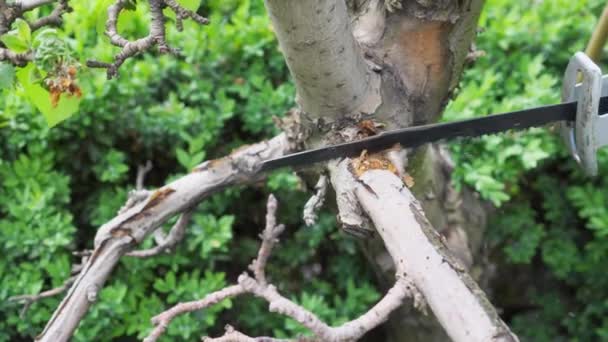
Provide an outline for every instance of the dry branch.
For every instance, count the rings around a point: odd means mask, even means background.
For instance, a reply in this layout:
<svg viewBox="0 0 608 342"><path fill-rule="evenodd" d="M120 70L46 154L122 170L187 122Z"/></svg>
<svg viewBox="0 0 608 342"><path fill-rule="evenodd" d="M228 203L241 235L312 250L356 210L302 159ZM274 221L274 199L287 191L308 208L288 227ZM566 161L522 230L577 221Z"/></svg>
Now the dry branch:
<svg viewBox="0 0 608 342"><path fill-rule="evenodd" d="M319 179L315 187L315 194L309 199L305 205L303 212L303 217L304 221L307 226L311 226L315 224L318 217L317 213L320 209L324 203L327 191L329 184L327 176L324 174L319 177Z"/></svg>
<svg viewBox="0 0 608 342"><path fill-rule="evenodd" d="M281 134L271 140L244 147L223 158L202 163L191 173L153 192L143 201L135 204L101 227L98 231L95 241L95 248L65 297L52 316L44 330L35 340L40 341L61 342L69 339L90 306L94 301L114 268L122 256L130 251L140 242L171 217L192 207L206 197L231 185L253 182L263 178L256 170L261 161L286 154L289 145L285 135Z"/></svg>
<svg viewBox="0 0 608 342"><path fill-rule="evenodd" d="M142 258L147 258L171 251L179 242L181 242L186 233L186 229L194 212L194 209L186 209L180 216L177 221L170 230L168 235L165 237L156 233L162 233L160 229L155 230L155 241L157 245L150 249L134 251L127 253L128 256Z"/></svg>
<svg viewBox="0 0 608 342"><path fill-rule="evenodd" d="M121 51L115 56L113 63L102 62L91 60L87 61L87 65L90 67L107 69L107 77L110 79L117 76L119 67L129 58L149 50L154 46L158 47L159 52L164 53L179 54L179 51L169 46L166 40L166 36L165 27L167 20L163 13L163 8L168 7L176 13L178 30L182 29L182 20L188 18L193 20L202 25L208 24L208 20L192 11L185 9L174 0L149 0L150 12L151 13L149 34L144 37L131 41L119 34L117 27L119 14L131 3L129 0L118 0L108 8L108 17L105 34L109 37L111 43L116 46L121 47Z"/></svg>
<svg viewBox="0 0 608 342"><path fill-rule="evenodd" d="M367 312L356 319L337 327L332 327L328 325L311 312L280 294L275 286L267 282L265 271L266 264L273 248L278 241L278 237L284 229L283 225L276 225L276 216L277 202L272 194L268 200L266 222L266 227L261 235L262 243L257 258L252 262L250 269L255 273L253 278L245 272L239 276L238 283L207 295L201 300L179 304L151 319L155 327L144 342L155 342L166 330L170 322L178 315L206 308L223 300L244 294L252 294L265 300L269 303L269 311L289 316L313 332L317 338L313 339L331 342L336 341L353 341L358 339L366 333L386 320L391 312L400 306L406 295L416 298L417 292L410 280L400 273L396 275L397 281L382 299ZM227 327L225 335L216 339L208 338L202 340L207 341L282 341L276 339L264 337L253 338L236 331L231 327ZM304 340L298 337L298 341Z"/></svg>
<svg viewBox="0 0 608 342"><path fill-rule="evenodd" d="M23 318L25 314L31 305L40 300L46 298L53 297L62 293L68 289L75 279L75 277L70 277L61 285L55 288L49 290L43 291L37 294L29 295L20 295L8 298L8 302L15 302L22 303L23 307L20 313L20 317Z"/></svg>

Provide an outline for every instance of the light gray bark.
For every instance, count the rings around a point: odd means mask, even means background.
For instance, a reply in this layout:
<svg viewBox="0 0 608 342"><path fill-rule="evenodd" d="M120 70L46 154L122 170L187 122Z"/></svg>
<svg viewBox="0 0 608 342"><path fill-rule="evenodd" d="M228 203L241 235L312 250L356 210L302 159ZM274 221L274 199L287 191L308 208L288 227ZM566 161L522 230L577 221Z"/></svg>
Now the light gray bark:
<svg viewBox="0 0 608 342"><path fill-rule="evenodd" d="M469 47L475 35L476 24L483 2L479 0L459 1L448 0L433 2L417 0L404 1L346 0L352 35L358 44L352 53L359 54L365 60L367 67L380 77L380 105L371 116L361 116L357 110L345 114L339 110L330 111L339 107L341 99L347 99L364 89L359 83L342 88L341 98L331 98L336 102L324 107L325 112L305 113L315 118L326 116L341 118L342 122L310 145L358 139L356 123L365 118L374 120L386 130L436 121L459 80ZM408 152L404 164L413 177L415 195L420 199L425 210L429 210L429 219L446 239L447 243L467 268L472 267L474 254L480 243L485 221L485 213L479 201L467 192L459 193L452 188L450 179L451 169L445 166L449 157L443 156L435 146ZM315 20L309 17L315 10L318 2L304 1L277 1L266 1L284 54L297 85L298 96L303 99L318 90L318 80L310 79L301 82L299 74L316 68L322 47L311 44L304 55L286 47L294 37L284 23L296 22L297 27ZM345 230L368 236L371 226L355 196L352 185L357 181L348 171L350 160L340 160L328 164L331 182L336 194L341 224ZM447 337L433 320L419 315L404 307L399 315L394 315L388 325L393 341L444 341ZM364 241L366 253L375 265L388 287L393 281L395 267L380 238ZM336 45L337 37L350 41L351 36L343 31L323 31L324 41ZM338 70L349 70L330 57L324 67L333 63ZM310 102L299 100L305 112L314 111L314 106L304 107ZM335 21L345 21L342 9L336 16ZM320 23L315 29L327 28ZM365 80L359 75L355 80ZM333 4L334 0L321 5ZM349 57L346 61L357 61Z"/></svg>
<svg viewBox="0 0 608 342"><path fill-rule="evenodd" d="M94 250L68 292L47 324L43 332L37 337L35 341L60 342L69 340L88 309L95 301L99 292L122 256L131 250L163 223L173 216L188 209L210 195L231 185L253 182L263 177L255 171L261 161L283 155L288 152L288 143L285 135L281 134L273 139L242 148L223 158L205 162L197 167L193 172L168 184L154 192L146 199L120 214L100 228L96 234Z"/></svg>
<svg viewBox="0 0 608 342"><path fill-rule="evenodd" d="M346 116L362 113L372 113L378 105L378 98L372 99L372 88L376 82L377 76L369 69L353 36L346 6L344 0L306 1L264 0L281 48L297 89L297 102L310 120L321 125L334 121Z"/></svg>
<svg viewBox="0 0 608 342"><path fill-rule="evenodd" d="M452 340L458 342L494 341L511 342L518 341L499 317L494 308L464 268L451 254L439 235L430 224L418 202L400 179L390 172L382 170L373 170L365 173L359 178L356 194L366 213L370 216L390 255L398 264L395 268L405 273L398 275L412 280L417 289L422 293L426 302Z"/></svg>

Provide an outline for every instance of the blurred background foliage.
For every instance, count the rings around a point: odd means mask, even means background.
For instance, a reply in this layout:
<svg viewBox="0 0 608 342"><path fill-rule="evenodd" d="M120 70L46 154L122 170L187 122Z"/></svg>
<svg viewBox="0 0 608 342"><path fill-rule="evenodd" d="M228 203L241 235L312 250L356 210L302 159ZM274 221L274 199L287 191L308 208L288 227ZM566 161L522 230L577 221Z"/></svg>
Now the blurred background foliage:
<svg viewBox="0 0 608 342"><path fill-rule="evenodd" d="M123 65L120 79L107 82L104 71L79 69L78 81L83 93L77 114L50 130L23 87L0 85L0 288L0 341L29 340L40 331L61 298L50 298L34 304L21 318L19 305L7 302L8 297L58 286L69 276L71 265L80 261L71 252L91 248L96 229L114 215L134 186L137 168L150 160L154 166L144 185L150 189L182 175L202 161L227 154L231 149L277 134L270 117L283 115L293 103L294 92L261 1L212 0L203 2L198 12L210 16L211 24L204 28L185 21L183 33L169 28L170 41L183 50L184 58L144 55ZM454 177L458 185L469 185L499 207L488 230L490 235L484 251L491 261L499 264L492 297L523 340L546 341L573 340L577 341L608 340L608 278L601 272L608 261L608 180L584 178L555 136L543 128L522 132L514 132L450 145L458 166ZM235 281L257 252L268 192L278 196L280 219L288 228L268 267L271 279L287 294L334 325L356 317L380 297L378 288L356 241L338 231L332 212L323 212L315 228L304 228L299 215L308 195L299 180L287 172L276 172L263 184L229 189L201 203L188 230L186 239L175 252L148 260L124 258L74 337L75 341L139 340L151 329L150 317L178 302L195 299ZM571 54L584 48L604 4L600 1L522 1L488 0L481 18L477 47L487 54L465 71L461 84L444 117L449 120L558 102L561 76ZM165 341L193 340L204 334L220 334L227 322L251 334L297 335L305 331L295 322L267 312L265 303L250 297L243 300L222 302L211 309L182 316L171 324ZM65 16L65 24L57 33L83 65L86 59L110 60L117 51L102 33L109 0L73 1L74 12ZM137 6L137 10L121 14L119 28L126 36L139 37L147 32L146 6ZM600 172L608 172L608 154L601 154Z"/></svg>

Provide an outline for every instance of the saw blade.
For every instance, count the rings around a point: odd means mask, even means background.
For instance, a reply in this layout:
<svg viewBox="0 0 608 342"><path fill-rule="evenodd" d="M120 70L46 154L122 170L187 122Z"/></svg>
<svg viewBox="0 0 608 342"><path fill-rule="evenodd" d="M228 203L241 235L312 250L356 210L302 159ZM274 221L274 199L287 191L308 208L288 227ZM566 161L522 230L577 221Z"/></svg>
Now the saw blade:
<svg viewBox="0 0 608 342"><path fill-rule="evenodd" d="M542 126L550 123L562 121L574 121L576 117L577 101L548 105L516 111L463 120L415 126L385 132L363 139L294 153L262 162L260 172L268 171L284 167L304 167L317 163L343 157L354 157L359 155L365 149L370 153L378 152L392 147L398 143L404 148L413 148L424 144L461 137L477 137L482 135L499 133L513 129L523 129ZM608 112L608 96L600 97L599 113Z"/></svg>

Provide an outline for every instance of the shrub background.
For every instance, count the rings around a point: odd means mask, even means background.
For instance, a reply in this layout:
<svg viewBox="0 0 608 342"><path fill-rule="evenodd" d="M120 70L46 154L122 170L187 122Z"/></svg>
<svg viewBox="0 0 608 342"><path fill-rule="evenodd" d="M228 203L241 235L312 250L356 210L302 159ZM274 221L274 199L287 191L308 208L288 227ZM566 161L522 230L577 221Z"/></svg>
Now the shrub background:
<svg viewBox="0 0 608 342"><path fill-rule="evenodd" d="M7 302L8 297L59 286L69 275L71 265L78 262L71 252L91 248L96 229L114 215L134 186L137 167L150 160L155 164L144 185L151 189L184 174L201 161L225 155L233 148L277 134L270 117L283 115L293 103L294 91L261 1L212 0L203 2L200 12L210 15L211 25L202 28L185 21L183 33L169 27L170 39L181 47L184 58L145 55L124 64L119 80L107 81L103 72L84 69L78 76L85 95L78 114L50 130L19 88L5 86L0 92L0 326L0 341L29 340L40 332L61 298L49 298L34 304L21 319L19 306ZM498 264L491 296L522 340L547 341L572 340L608 340L608 278L603 271L608 260L608 180L584 178L556 136L543 128L521 132L511 132L450 145L457 163L455 183L472 186L486 199L499 206L490 225L483 260ZM323 212L316 227L304 228L300 215L308 195L299 180L288 172L275 172L265 182L252 186L231 188L200 204L185 239L173 253L146 260L124 258L78 330L74 341L139 340L151 329L150 317L178 302L197 299L234 281L257 252L264 215L264 200L270 191L278 195L280 217L288 228L269 265L270 277L282 290L332 324L336 325L363 312L381 296L373 276L355 241L338 231L332 211ZM488 0L481 17L477 47L487 53L463 74L461 85L444 116L445 121L559 102L562 73L570 56L585 46L603 6L603 1L526 1ZM267 312L265 304L250 297L240 301L226 301L208 310L182 316L171 324L165 341L193 340L204 334L219 334L227 322L251 334L271 334L286 337L306 332L295 322ZM83 63L89 57L108 61L116 51L102 34L109 0L73 1L74 12L67 15L60 34ZM119 30L135 37L146 33L146 8L140 6L120 16ZM608 172L608 153L600 154L600 173Z"/></svg>

